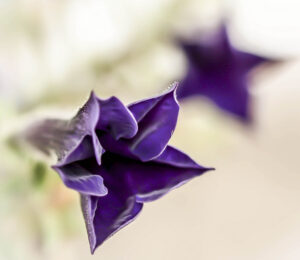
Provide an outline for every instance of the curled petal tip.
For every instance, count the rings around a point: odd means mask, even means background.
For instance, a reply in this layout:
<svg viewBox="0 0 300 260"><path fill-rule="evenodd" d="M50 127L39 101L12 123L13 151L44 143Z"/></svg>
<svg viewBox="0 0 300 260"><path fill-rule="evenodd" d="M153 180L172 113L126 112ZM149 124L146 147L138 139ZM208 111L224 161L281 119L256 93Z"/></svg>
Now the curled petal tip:
<svg viewBox="0 0 300 260"><path fill-rule="evenodd" d="M96 248L96 246L94 246L92 247L91 245L90 249L91 255L94 255Z"/></svg>
<svg viewBox="0 0 300 260"><path fill-rule="evenodd" d="M171 88L175 91L177 88L179 84L179 82L178 81L174 81L171 85Z"/></svg>
<svg viewBox="0 0 300 260"><path fill-rule="evenodd" d="M209 167L205 169L208 171L215 171L217 169L213 167Z"/></svg>
<svg viewBox="0 0 300 260"><path fill-rule="evenodd" d="M171 88L170 92L174 93L173 94L174 99L178 106L179 106L179 104L177 96L177 91L179 86L179 82L177 81L175 81L175 82L171 84L170 88Z"/></svg>
<svg viewBox="0 0 300 260"><path fill-rule="evenodd" d="M104 196L108 194L108 190L104 183L103 178L99 175L93 174L81 167L80 165L74 163L62 167L55 165L51 167L58 173L62 180L65 185L69 188L79 192L79 193L91 196L96 196L100 197Z"/></svg>
<svg viewBox="0 0 300 260"><path fill-rule="evenodd" d="M90 97L94 97L97 98L97 97L94 90L91 90L90 93Z"/></svg>
<svg viewBox="0 0 300 260"><path fill-rule="evenodd" d="M178 88L179 84L179 82L177 81L173 82L169 87L167 93L169 93L174 92L176 97L176 92Z"/></svg>

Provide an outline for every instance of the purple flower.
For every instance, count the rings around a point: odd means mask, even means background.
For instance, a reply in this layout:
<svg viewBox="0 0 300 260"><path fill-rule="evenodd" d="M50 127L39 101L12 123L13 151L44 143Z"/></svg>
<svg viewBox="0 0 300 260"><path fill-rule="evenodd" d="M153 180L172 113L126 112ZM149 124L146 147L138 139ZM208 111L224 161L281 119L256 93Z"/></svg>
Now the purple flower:
<svg viewBox="0 0 300 260"><path fill-rule="evenodd" d="M236 116L244 122L251 122L251 113L250 109L251 103L248 87L248 74L251 69L264 62L269 61L265 58L237 50L229 41L225 26L222 26L216 35L211 37L203 38L198 41L181 41L180 44L188 60L188 70L186 75L178 89L178 99L180 100L190 96L199 95L207 97L215 103L219 108Z"/></svg>
<svg viewBox="0 0 300 260"><path fill-rule="evenodd" d="M58 157L58 163L53 167L58 173L66 186L79 192L81 196L81 203L92 254L95 249L116 232L129 223L139 214L145 202L153 201L163 196L171 190L180 186L193 178L213 169L200 166L184 153L168 145L169 140L176 126L179 108L176 98L176 86L162 95L135 103L126 107L118 98L112 97L106 100L101 100L92 93L89 99L73 119L69 121L57 120L47 120L32 128L27 137L31 143L46 153L54 150Z"/></svg>

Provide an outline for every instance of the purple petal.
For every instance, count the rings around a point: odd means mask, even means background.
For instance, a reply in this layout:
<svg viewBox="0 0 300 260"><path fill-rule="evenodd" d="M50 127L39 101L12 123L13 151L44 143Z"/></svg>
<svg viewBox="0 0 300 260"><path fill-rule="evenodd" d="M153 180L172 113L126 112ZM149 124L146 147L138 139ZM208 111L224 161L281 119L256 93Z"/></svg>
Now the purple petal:
<svg viewBox="0 0 300 260"><path fill-rule="evenodd" d="M156 97L155 97L136 102L129 105L128 106L129 110L131 111L135 118L137 122L140 122L147 114L150 110L154 108L161 99L161 95Z"/></svg>
<svg viewBox="0 0 300 260"><path fill-rule="evenodd" d="M237 117L246 123L248 122L250 123L252 119L251 109L250 102L250 95L247 89L246 84L246 79L244 79L244 82L237 83L232 83L232 88L228 89L228 91L218 91L216 94L216 89L213 89L209 92L207 92L207 96L213 98L213 102L220 108Z"/></svg>
<svg viewBox="0 0 300 260"><path fill-rule="evenodd" d="M224 111L236 116L244 122L247 123L251 122L251 118L250 95L248 89L248 73L256 66L262 63L271 60L248 53L242 52L235 48L230 42L225 25L222 25L219 31L212 35L204 36L199 42L199 39L181 42L181 46L187 56L188 66L187 73L178 90L178 98L182 99L190 96L199 95L209 98L220 108Z"/></svg>
<svg viewBox="0 0 300 260"><path fill-rule="evenodd" d="M136 202L135 196L130 195L126 187L122 185L122 181L110 176L111 172L107 173L101 172L105 177L105 181L108 187L109 191L107 195L103 197L98 197L96 202L94 196L84 196L82 202L82 210L84 215L90 244L92 254L98 246L122 228L127 225L135 219L143 207L143 204Z"/></svg>
<svg viewBox="0 0 300 260"><path fill-rule="evenodd" d="M162 196L171 190L182 185L191 179L202 174L207 171L213 169L203 167L195 163L193 160L183 153L171 147L167 147L162 155L158 157L158 158L148 162L142 162L109 153L105 153L103 156L103 165L100 167L110 173L110 178L114 178L115 181L123 183L122 187L126 187L135 195L138 202L143 202L152 201ZM106 177L104 177L105 182L106 184Z"/></svg>
<svg viewBox="0 0 300 260"><path fill-rule="evenodd" d="M130 170L129 177L129 182L135 193L139 202L147 202L155 200L163 196L172 190L181 186L193 178L201 175L210 170L215 170L212 168L206 168L199 165L189 157L187 155L172 147L168 146L162 154L151 162L149 162L144 167L135 165Z"/></svg>
<svg viewBox="0 0 300 260"><path fill-rule="evenodd" d="M221 109L237 117L245 122L251 122L252 115L251 112L251 102L250 95L247 88L247 82L246 75L242 76L243 75L236 76L234 72L228 72L224 71L216 73L215 76L207 74L205 75L200 72L191 64L187 76L182 83L182 88L178 88L178 96L182 99L191 96L197 96L195 95L203 96L209 98L213 102Z"/></svg>
<svg viewBox="0 0 300 260"><path fill-rule="evenodd" d="M138 125L138 132L133 138L124 140L118 144L114 144L114 147L107 147L108 151L119 150L127 151L126 156L130 153L143 161L147 161L158 156L165 148L174 131L177 121L179 106L175 95L176 85L171 90L161 96L130 105L129 108L133 114L137 117ZM100 138L101 141L106 138ZM122 148L117 148L118 145Z"/></svg>
<svg viewBox="0 0 300 260"><path fill-rule="evenodd" d="M178 88L177 92L177 96L180 101L185 98L192 96L198 95L202 95L201 92L201 87L203 87L201 77L201 73L198 69L197 66L193 66L192 64L187 65L189 66L185 77Z"/></svg>
<svg viewBox="0 0 300 260"><path fill-rule="evenodd" d="M53 149L57 154L59 159L57 164L53 167L58 173L66 186L79 192L81 196L81 205L92 253L102 243L120 229L134 220L143 207L143 202L153 201L196 176L198 176L211 169L200 166L185 154L167 145L176 125L179 108L175 95L176 85L171 90L161 96L135 103L127 108L115 97L105 100L100 100L92 93L89 100L73 119L69 121L57 120L47 120L30 132L34 144L48 154Z"/></svg>
<svg viewBox="0 0 300 260"><path fill-rule="evenodd" d="M82 194L88 195L99 196L105 196L108 192L103 182L103 178L99 175L95 175L83 168L77 163L74 163L63 166L52 166L57 171L65 185L70 188L75 190Z"/></svg>
<svg viewBox="0 0 300 260"><path fill-rule="evenodd" d="M142 209L142 203L155 200L166 194L171 190L180 186L191 179L213 168L206 168L199 165L185 154L174 148L168 146L159 157L151 161L143 163L137 160L131 159L107 152L104 153L102 159L102 165L98 166L95 160L91 159L83 161L79 164L89 172L93 172L96 175L101 175L108 190L108 194L102 197L84 196L83 210L92 252L109 237L133 220Z"/></svg>
<svg viewBox="0 0 300 260"><path fill-rule="evenodd" d="M96 236L96 245L92 248L92 252L107 239L113 235L118 231L133 221L138 215L142 209L143 205L144 204L136 202L135 197L130 197L124 196L117 192L112 191L106 196L98 199L98 207L96 213L95 211L94 225Z"/></svg>
<svg viewBox="0 0 300 260"><path fill-rule="evenodd" d="M153 162L155 162L172 166L182 168L190 168L207 170L211 170L214 168L208 168L201 166L198 164L187 155L179 150L171 146L167 146L163 153L158 157L153 160Z"/></svg>
<svg viewBox="0 0 300 260"><path fill-rule="evenodd" d="M112 97L106 100L99 100L100 108L100 119L97 126L97 129L108 132L112 135L113 138L117 140L121 138L131 138L136 134L138 129L136 120L130 111L120 100L115 97Z"/></svg>
<svg viewBox="0 0 300 260"><path fill-rule="evenodd" d="M98 137L103 148L107 151L124 156L130 158L135 159L139 159L138 157L134 155L132 151L130 149L130 139L123 139L115 140L110 134L106 132L99 131L97 132L98 136Z"/></svg>
<svg viewBox="0 0 300 260"><path fill-rule="evenodd" d="M94 154L99 164L101 163L102 148L96 135L95 128L99 119L99 105L94 93L91 93L89 100L86 103L78 112L76 116L70 120L46 120L39 123L30 129L26 134L27 140L36 147L45 153L50 154L51 150L55 152L58 158L58 162L57 165L64 165L75 161L84 159Z"/></svg>
<svg viewBox="0 0 300 260"><path fill-rule="evenodd" d="M174 93L174 98L176 101L176 90L178 86L178 83L173 83L173 84L169 90L165 93L161 95L148 99L147 99L133 103L129 105L128 104L128 109L131 111L135 118L137 122L140 122L147 114L149 112L160 102L162 98L171 93Z"/></svg>
<svg viewBox="0 0 300 260"><path fill-rule="evenodd" d="M97 241L95 229L94 224L94 220L95 214L97 207L98 199L99 197L84 195L81 194L80 199L81 197L81 208L84 218L89 241L90 247L91 252L93 253L96 247Z"/></svg>
<svg viewBox="0 0 300 260"><path fill-rule="evenodd" d="M238 59L245 70L250 70L261 64L270 62L271 63L275 63L275 60L273 60L269 58L263 57L248 53L240 51L236 51L235 56L236 54L236 59Z"/></svg>

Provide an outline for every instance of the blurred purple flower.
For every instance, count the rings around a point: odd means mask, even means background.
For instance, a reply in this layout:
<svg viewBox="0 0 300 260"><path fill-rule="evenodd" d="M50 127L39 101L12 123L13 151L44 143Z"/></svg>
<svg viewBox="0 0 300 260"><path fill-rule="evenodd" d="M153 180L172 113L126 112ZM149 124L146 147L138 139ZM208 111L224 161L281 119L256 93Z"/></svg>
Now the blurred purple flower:
<svg viewBox="0 0 300 260"><path fill-rule="evenodd" d="M260 64L269 61L268 59L244 52L238 50L230 43L225 26L222 26L218 32L211 37L206 37L199 40L201 41L179 41L188 61L188 70L186 75L178 89L178 99L180 100L192 96L199 95L204 96L212 100L219 108L236 116L244 122L251 122L251 113L250 109L251 103L248 87L248 74L251 69Z"/></svg>
<svg viewBox="0 0 300 260"><path fill-rule="evenodd" d="M213 169L200 166L184 153L168 145L169 140L176 126L179 108L176 98L176 89L174 85L171 90L162 95L132 104L127 107L123 105L121 101L115 97L104 100L99 99L92 93L89 99L75 117L69 121L57 120L47 120L31 129L27 136L32 144L48 154L53 149L59 158L58 163L53 167L58 173L66 186L79 192L81 196L81 203L91 249L91 253L108 238L123 227L133 221L141 210L144 202L149 202L160 198L171 190L180 186L193 178Z"/></svg>

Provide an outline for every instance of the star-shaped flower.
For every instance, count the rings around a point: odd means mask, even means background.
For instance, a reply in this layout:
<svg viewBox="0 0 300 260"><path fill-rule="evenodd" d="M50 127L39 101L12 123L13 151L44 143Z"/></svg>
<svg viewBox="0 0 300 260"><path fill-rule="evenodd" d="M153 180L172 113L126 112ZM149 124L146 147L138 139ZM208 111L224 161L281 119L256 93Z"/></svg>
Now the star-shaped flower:
<svg viewBox="0 0 300 260"><path fill-rule="evenodd" d="M178 90L178 99L180 100L192 96L199 95L207 97L215 103L219 108L236 116L244 122L251 122L251 103L248 85L249 85L248 78L249 71L258 65L268 61L268 59L238 50L230 43L225 26L222 26L220 30L216 34L195 40L190 40L180 41L180 44L187 58L188 64L188 68L187 73Z"/></svg>
<svg viewBox="0 0 300 260"><path fill-rule="evenodd" d="M133 221L141 210L145 202L153 201L163 196L171 190L180 186L194 177L198 176L211 169L200 166L184 153L168 145L170 139L176 126L179 108L176 98L176 87L159 96L141 101L125 107L119 99L112 97L106 100L101 100L92 93L89 99L75 117L69 121L57 120L46 120L32 128L27 135L28 140L37 147L47 153L54 150L58 156L58 163L53 167L58 173L66 186L79 192L81 196L81 204L92 252L108 238L123 227Z"/></svg>

